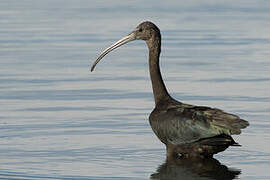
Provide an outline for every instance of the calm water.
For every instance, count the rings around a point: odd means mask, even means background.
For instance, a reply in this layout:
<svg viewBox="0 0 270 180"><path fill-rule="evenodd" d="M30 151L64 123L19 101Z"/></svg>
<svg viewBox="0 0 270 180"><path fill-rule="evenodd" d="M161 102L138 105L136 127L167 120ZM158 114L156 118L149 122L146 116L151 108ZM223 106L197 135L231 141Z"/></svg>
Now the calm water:
<svg viewBox="0 0 270 180"><path fill-rule="evenodd" d="M219 1L181 1L159 2L152 0L146 2L142 0L126 2L118 0L113 1L61 0L0 0L0 7L0 141L0 179L111 179L118 180L168 179L270 179L270 30L270 2L261 0ZM102 50L131 31L143 20L151 20L161 28L163 38L161 68L167 86L173 97L187 103L217 107L236 114L249 121L251 125L239 136L233 136L243 147L231 147L226 151L215 156L216 160L211 160L199 163L185 162L165 163L165 148L153 134L148 122L148 117L154 106L147 62L148 51L143 41L133 42L110 54L98 65L95 72L89 73L89 67Z"/></svg>

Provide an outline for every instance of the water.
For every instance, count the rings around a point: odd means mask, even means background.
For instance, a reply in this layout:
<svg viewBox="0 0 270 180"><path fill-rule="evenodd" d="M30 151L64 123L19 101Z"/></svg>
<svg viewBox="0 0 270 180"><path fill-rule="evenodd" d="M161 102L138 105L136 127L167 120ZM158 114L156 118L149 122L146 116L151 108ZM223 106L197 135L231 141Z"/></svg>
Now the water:
<svg viewBox="0 0 270 180"><path fill-rule="evenodd" d="M91 179L140 180L152 178L161 179L234 179L270 179L270 120L270 32L270 2L261 0L221 1L172 1L168 2L146 1L125 1L49 0L45 1L27 0L1 0L0 7L0 134L0 179ZM167 86L173 97L187 103L217 107L236 114L249 121L251 125L239 136L233 136L243 147L233 147L215 156L216 160L195 165L189 162L177 162L170 164L165 163L165 148L153 134L148 122L148 117L154 106L148 70L147 57L148 53L144 42L140 41L130 43L107 56L97 67L94 73L89 73L89 67L102 50L131 31L143 20L151 20L161 28L163 40L162 45L161 68Z"/></svg>

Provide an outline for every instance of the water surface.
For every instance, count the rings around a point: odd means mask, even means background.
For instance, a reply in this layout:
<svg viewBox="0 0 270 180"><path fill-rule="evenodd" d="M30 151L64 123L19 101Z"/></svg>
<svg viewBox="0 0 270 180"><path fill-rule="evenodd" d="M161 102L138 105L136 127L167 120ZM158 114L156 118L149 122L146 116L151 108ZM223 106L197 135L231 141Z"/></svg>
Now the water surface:
<svg viewBox="0 0 270 180"><path fill-rule="evenodd" d="M270 165L270 73L270 32L270 2L262 0L254 0L217 2L209 0L201 2L197 1L172 1L168 2L142 1L122 2L124 1L52 0L43 1L25 0L1 0L0 5L0 125L1 132L0 155L0 179L110 179L121 180L125 179L138 180L153 178L160 179L194 178L209 179L219 179L218 173L223 174L222 179L270 179L269 171ZM173 97L186 103L217 107L236 114L249 121L251 125L239 136L233 136L243 147L233 147L215 156L215 160L194 165L187 162L165 162L165 148L154 135L148 123L148 117L154 106L147 62L148 53L145 43L141 41L133 42L106 56L93 73L89 73L89 66L103 49L131 31L143 20L151 20L159 26L162 32L161 69L169 91Z"/></svg>

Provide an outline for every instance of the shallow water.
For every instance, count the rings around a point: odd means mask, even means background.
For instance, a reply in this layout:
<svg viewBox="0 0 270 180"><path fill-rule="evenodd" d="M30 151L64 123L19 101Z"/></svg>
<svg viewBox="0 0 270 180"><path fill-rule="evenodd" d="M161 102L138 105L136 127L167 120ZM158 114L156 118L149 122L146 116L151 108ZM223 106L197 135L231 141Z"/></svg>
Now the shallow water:
<svg viewBox="0 0 270 180"><path fill-rule="evenodd" d="M160 179L234 179L270 179L270 132L270 32L270 1L254 0L217 2L209 0L201 2L197 1L169 1L171 2L141 1L125 2L121 1L53 0L42 1L26 0L1 0L0 5L0 125L1 132L0 155L0 179L110 179L121 180L125 179L138 180L153 178ZM140 41L133 42L106 56L93 73L89 73L89 67L102 50L131 31L143 20L151 20L160 27L163 39L162 43L161 68L167 86L173 97L186 103L217 107L236 114L249 121L251 125L239 136L233 136L243 147L232 147L215 156L216 160L195 165L185 162L165 163L165 148L154 135L148 123L148 117L154 106L147 62L148 52L144 42Z"/></svg>

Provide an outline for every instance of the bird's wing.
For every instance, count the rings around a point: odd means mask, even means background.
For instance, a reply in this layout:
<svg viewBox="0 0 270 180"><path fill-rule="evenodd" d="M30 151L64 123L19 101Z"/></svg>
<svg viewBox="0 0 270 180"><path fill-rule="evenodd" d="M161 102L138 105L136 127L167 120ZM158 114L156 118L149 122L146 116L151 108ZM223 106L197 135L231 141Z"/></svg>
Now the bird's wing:
<svg viewBox="0 0 270 180"><path fill-rule="evenodd" d="M207 138L215 136L222 134L232 135L233 134L240 134L242 129L248 126L248 122L239 118L238 116L227 113L221 110L200 106L182 105L180 106L172 107L162 112L155 114L154 112L152 117L150 117L150 122L153 130L160 140L165 143L169 142L173 144L181 144L193 142L203 138Z"/></svg>
<svg viewBox="0 0 270 180"><path fill-rule="evenodd" d="M215 109L207 107L200 107L196 106L198 107L194 107L195 110L198 114L198 116L202 116L207 119L207 120L212 128L215 129L226 130L229 132L225 134L231 135L236 134L240 134L242 129L246 128L249 124L246 120L241 119L237 116L223 111L218 109ZM198 108L198 112L197 110Z"/></svg>

